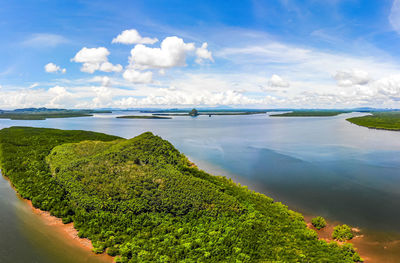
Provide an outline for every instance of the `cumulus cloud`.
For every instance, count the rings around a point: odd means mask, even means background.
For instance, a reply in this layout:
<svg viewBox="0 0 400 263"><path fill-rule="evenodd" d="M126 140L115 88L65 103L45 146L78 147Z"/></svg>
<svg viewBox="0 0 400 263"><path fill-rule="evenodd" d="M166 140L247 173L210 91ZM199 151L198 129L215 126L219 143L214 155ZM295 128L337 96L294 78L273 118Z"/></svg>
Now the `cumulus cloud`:
<svg viewBox="0 0 400 263"><path fill-rule="evenodd" d="M112 101L113 96L111 91L109 88L105 87L93 87L93 89L96 95L92 100L93 104L93 107L103 107L109 105Z"/></svg>
<svg viewBox="0 0 400 263"><path fill-rule="evenodd" d="M105 72L121 72L123 68L122 67L120 64L114 65L112 63L108 62L105 62L101 64L99 70Z"/></svg>
<svg viewBox="0 0 400 263"><path fill-rule="evenodd" d="M194 43L186 43L180 38L174 36L165 38L162 42L160 48L153 48L147 47L141 44L136 45L131 51L130 62L133 67L141 69L154 68L170 68L178 66L186 66L186 58L187 52L194 51L195 47Z"/></svg>
<svg viewBox="0 0 400 263"><path fill-rule="evenodd" d="M140 99L131 97L120 99L114 103L120 107L152 106L168 105L169 106L184 105L188 106L199 105L207 105L211 106L226 105L248 105L261 104L264 100L256 99L251 99L239 92L230 90L223 92L219 92L199 91L193 92L168 88L164 89L159 89L154 93Z"/></svg>
<svg viewBox="0 0 400 263"><path fill-rule="evenodd" d="M96 82L101 83L101 85L105 87L109 87L112 86L112 82L111 78L110 78L107 76L97 76L93 78L92 77L91 82Z"/></svg>
<svg viewBox="0 0 400 263"><path fill-rule="evenodd" d="M200 64L205 60L209 60L213 62L214 62L211 51L208 50L208 43L204 42L201 47L196 49L196 54L197 56L196 61L199 65Z"/></svg>
<svg viewBox="0 0 400 263"><path fill-rule="evenodd" d="M399 33L400 33L400 0L394 0L392 6L391 11L389 17L389 21L393 28L393 29Z"/></svg>
<svg viewBox="0 0 400 263"><path fill-rule="evenodd" d="M65 68L61 68L61 67L51 62L47 64L44 67L45 71L48 73L55 73L60 72L64 74L65 72L66 74L66 70Z"/></svg>
<svg viewBox="0 0 400 263"><path fill-rule="evenodd" d="M65 87L57 86L50 88L47 93L51 96L51 100L50 101L47 105L51 107L57 107L61 106L67 101L74 97L72 93L68 92Z"/></svg>
<svg viewBox="0 0 400 263"><path fill-rule="evenodd" d="M387 77L379 79L373 85L377 90L378 93L382 95L388 96L393 99L393 98L400 99L400 75L392 75Z"/></svg>
<svg viewBox="0 0 400 263"><path fill-rule="evenodd" d="M268 86L271 87L277 87L286 88L290 86L289 82L288 82L280 77L279 75L273 74L269 80L268 81Z"/></svg>
<svg viewBox="0 0 400 263"><path fill-rule="evenodd" d="M153 38L143 37L139 34L137 30L133 29L129 29L131 30L125 30L115 38L112 41L112 43L131 44L153 44L159 41L157 38Z"/></svg>
<svg viewBox="0 0 400 263"><path fill-rule="evenodd" d="M81 70L82 72L91 73L91 74L98 70L106 72L118 72L122 71L122 66L118 64L114 65L108 62L108 56L110 53L107 48L103 47L95 48L88 48L84 47L76 54L72 61L79 63L83 63Z"/></svg>
<svg viewBox="0 0 400 263"><path fill-rule="evenodd" d="M333 77L336 81L338 86L346 87L348 86L361 85L365 85L369 83L372 79L368 73L362 70L352 69L354 70L342 71L338 71Z"/></svg>
<svg viewBox="0 0 400 263"><path fill-rule="evenodd" d="M128 68L123 74L123 78L130 82L135 83L148 83L152 82L152 74L154 74L150 71L143 72L136 70L132 68Z"/></svg>

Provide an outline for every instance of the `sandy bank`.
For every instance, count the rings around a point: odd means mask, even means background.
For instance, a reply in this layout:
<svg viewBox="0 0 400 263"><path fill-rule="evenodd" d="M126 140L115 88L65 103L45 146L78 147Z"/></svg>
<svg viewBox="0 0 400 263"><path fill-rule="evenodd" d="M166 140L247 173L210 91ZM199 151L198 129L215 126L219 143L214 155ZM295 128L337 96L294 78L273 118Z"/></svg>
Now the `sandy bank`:
<svg viewBox="0 0 400 263"><path fill-rule="evenodd" d="M385 262L386 263L398 263L400 258L400 235L396 235L392 233L376 232L368 230L356 228L353 228L354 238L348 241L348 243L352 243L360 255L364 260L365 263ZM321 240L333 241L332 237L333 229L336 226L344 223L335 221L327 221L327 226L321 230L317 230L311 223L312 216L306 215L304 217L307 224L308 228L315 230Z"/></svg>
<svg viewBox="0 0 400 263"><path fill-rule="evenodd" d="M51 226L52 229L60 234L63 239L67 240L69 244L82 248L88 252L94 255L92 256L101 257L106 262L113 262L113 257L106 254L96 255L92 251L93 247L91 241L86 238L80 238L78 235L78 231L74 228L73 223L65 224L62 223L62 219L56 217L51 215L50 212L44 211L34 207L31 201L23 198L18 194L18 192L11 182L8 177L2 175L3 177L10 185L15 191L19 199L23 201L44 223L45 224Z"/></svg>

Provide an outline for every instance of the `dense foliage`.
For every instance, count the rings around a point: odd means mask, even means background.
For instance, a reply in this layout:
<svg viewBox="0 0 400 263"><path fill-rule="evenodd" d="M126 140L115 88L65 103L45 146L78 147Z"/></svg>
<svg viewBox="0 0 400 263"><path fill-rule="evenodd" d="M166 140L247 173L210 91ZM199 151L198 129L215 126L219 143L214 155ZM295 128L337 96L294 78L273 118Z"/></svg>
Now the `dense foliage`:
<svg viewBox="0 0 400 263"><path fill-rule="evenodd" d="M84 117L93 116L93 113L111 113L111 111L97 110L78 110L58 109L36 108L27 108L23 109L18 109L10 111L6 111L0 110L0 119L24 120L44 120L48 118L61 118L80 117Z"/></svg>
<svg viewBox="0 0 400 263"><path fill-rule="evenodd" d="M376 129L395 130L400 130L400 112L375 112L371 115L370 115L359 117L357 117L346 119L350 122L358 125Z"/></svg>
<svg viewBox="0 0 400 263"><path fill-rule="evenodd" d="M311 222L314 227L319 230L325 227L327 224L324 218L320 216L313 218Z"/></svg>
<svg viewBox="0 0 400 263"><path fill-rule="evenodd" d="M340 245L319 240L315 232L307 228L302 216L270 198L241 186L224 177L212 176L196 168L168 142L148 132L129 140L92 132L32 128L12 127L0 131L0 161L3 171L10 179L20 194L25 198L31 199L34 206L46 210L68 222L73 221L81 236L91 239L96 253L105 252L116 257L117 262L288 262L352 262L361 260L351 245Z"/></svg>
<svg viewBox="0 0 400 263"><path fill-rule="evenodd" d="M195 117L193 116L198 116L199 115L198 111L194 108L189 112L189 115Z"/></svg>
<svg viewBox="0 0 400 263"><path fill-rule="evenodd" d="M354 236L354 235L350 226L343 224L345 225L339 225L334 227L334 230L332 234L332 238L336 240L343 241L349 240L353 238Z"/></svg>

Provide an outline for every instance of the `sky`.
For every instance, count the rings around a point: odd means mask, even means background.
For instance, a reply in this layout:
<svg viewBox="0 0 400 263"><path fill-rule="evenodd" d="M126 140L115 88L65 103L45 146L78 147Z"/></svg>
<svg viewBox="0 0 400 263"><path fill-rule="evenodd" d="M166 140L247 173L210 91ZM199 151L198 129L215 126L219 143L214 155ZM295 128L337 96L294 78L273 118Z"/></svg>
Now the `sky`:
<svg viewBox="0 0 400 263"><path fill-rule="evenodd" d="M203 107L262 108L344 108L363 107L400 108L400 0L233 0L171 1L155 0L138 1L56 0L3 0L0 9L0 110L30 107L69 108L149 108Z"/></svg>

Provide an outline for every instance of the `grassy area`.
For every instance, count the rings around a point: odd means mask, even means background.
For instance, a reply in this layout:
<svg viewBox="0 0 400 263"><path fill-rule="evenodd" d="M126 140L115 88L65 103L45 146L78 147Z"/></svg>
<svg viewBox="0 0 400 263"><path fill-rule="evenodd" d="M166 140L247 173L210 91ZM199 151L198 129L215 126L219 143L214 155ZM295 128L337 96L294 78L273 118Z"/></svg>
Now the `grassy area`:
<svg viewBox="0 0 400 263"><path fill-rule="evenodd" d="M354 124L370 128L378 129L391 130L400 130L400 112L396 111L397 112L375 112L370 115L359 117L354 117L346 120Z"/></svg>
<svg viewBox="0 0 400 263"><path fill-rule="evenodd" d="M20 127L12 127L0 130L0 164L4 175L8 177L22 197L32 200L33 205L63 219L64 224L73 221L81 237L87 237L92 241L95 253L107 253L117 257L116 262L340 262L355 262L361 260L351 244L340 245L335 242L329 243L318 239L316 232L307 228L302 215L290 210L284 205L266 196L247 189L224 177L210 175L192 165L189 160L168 142L148 132L129 140L93 132Z"/></svg>
<svg viewBox="0 0 400 263"><path fill-rule="evenodd" d="M347 113L347 111L331 111L327 110L325 111L315 110L312 110L308 111L294 111L286 113L270 115L272 117L325 117L336 116L343 113Z"/></svg>
<svg viewBox="0 0 400 263"><path fill-rule="evenodd" d="M171 119L171 117L154 116L153 115L151 116L132 115L129 115L125 116L119 116L115 118L128 119Z"/></svg>

